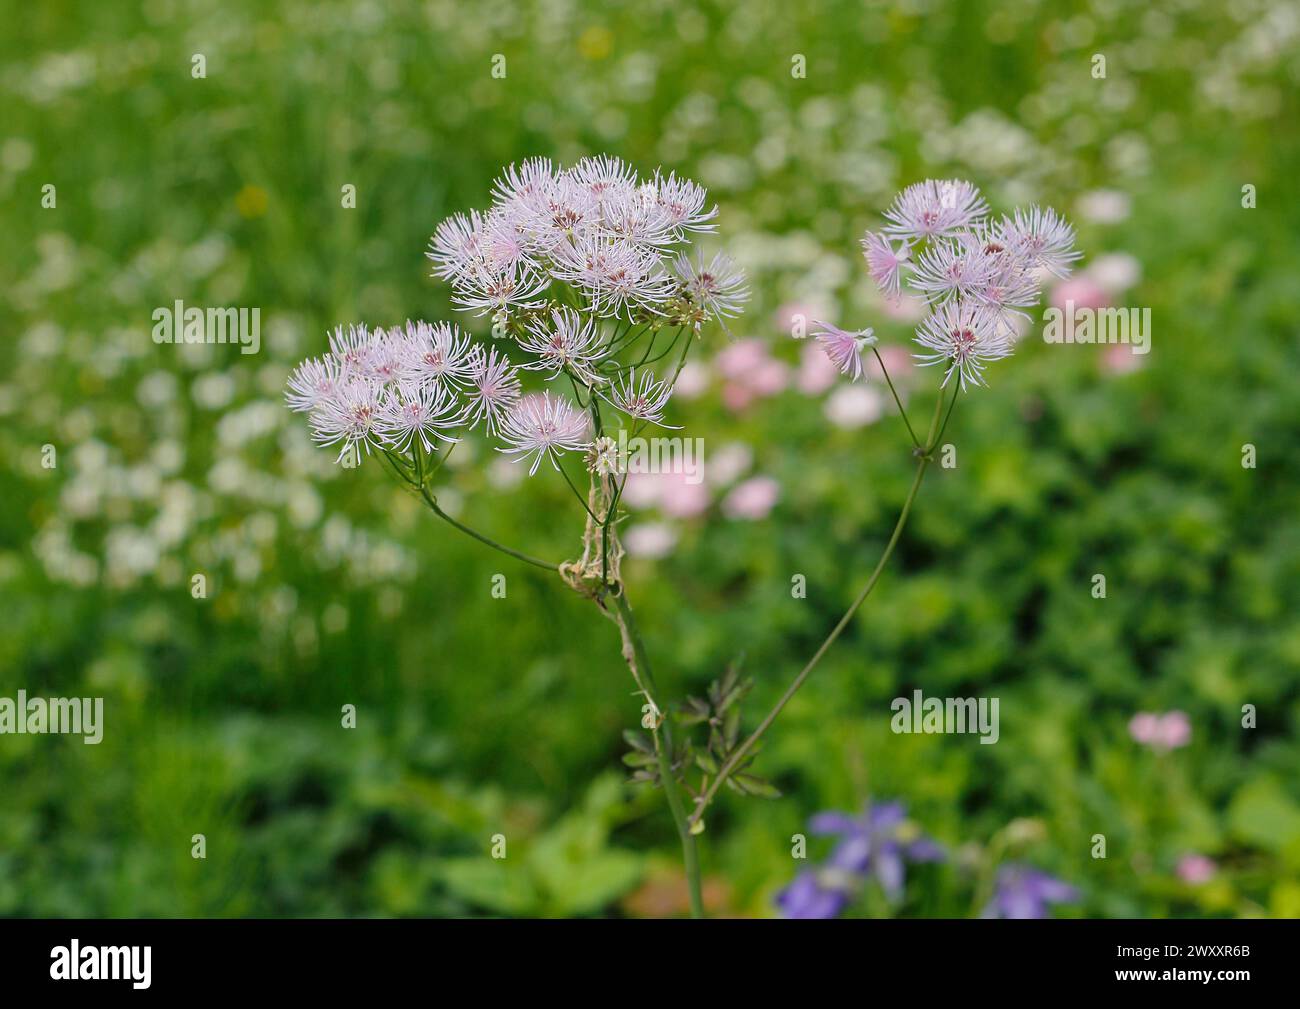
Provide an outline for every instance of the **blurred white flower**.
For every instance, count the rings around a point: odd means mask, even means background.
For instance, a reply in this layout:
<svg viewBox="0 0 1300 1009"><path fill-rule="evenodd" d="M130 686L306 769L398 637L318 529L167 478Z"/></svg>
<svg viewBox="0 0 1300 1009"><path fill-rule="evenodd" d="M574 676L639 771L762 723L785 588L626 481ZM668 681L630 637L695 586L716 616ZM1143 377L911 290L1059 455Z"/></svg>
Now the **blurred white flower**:
<svg viewBox="0 0 1300 1009"><path fill-rule="evenodd" d="M856 429L872 424L882 416L884 411L884 400L880 392L873 386L856 384L841 386L836 389L827 400L824 408L824 413L830 423L836 427L848 430Z"/></svg>
<svg viewBox="0 0 1300 1009"><path fill-rule="evenodd" d="M1142 272L1140 262L1131 254L1120 252L1101 255L1092 260L1085 273L1112 296L1121 294L1140 282Z"/></svg>
<svg viewBox="0 0 1300 1009"><path fill-rule="evenodd" d="M630 556L651 559L661 558L671 553L677 543L678 535L675 529L667 523L652 522L634 524L626 529L622 536L623 545Z"/></svg>
<svg viewBox="0 0 1300 1009"><path fill-rule="evenodd" d="M1086 220L1101 224L1118 223L1128 218L1131 211L1131 198L1124 192L1112 189L1097 189L1082 194L1075 205L1080 216Z"/></svg>

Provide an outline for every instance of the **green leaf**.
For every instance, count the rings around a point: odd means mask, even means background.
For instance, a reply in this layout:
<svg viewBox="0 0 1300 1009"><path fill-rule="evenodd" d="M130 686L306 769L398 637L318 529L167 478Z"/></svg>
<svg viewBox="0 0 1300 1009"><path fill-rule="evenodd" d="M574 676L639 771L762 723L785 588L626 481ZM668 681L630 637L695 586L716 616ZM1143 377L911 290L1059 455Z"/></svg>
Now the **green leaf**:
<svg viewBox="0 0 1300 1009"><path fill-rule="evenodd" d="M739 774L733 777L741 791L747 794L759 797L774 799L780 797L781 793L775 786L763 779L751 775Z"/></svg>
<svg viewBox="0 0 1300 1009"><path fill-rule="evenodd" d="M1229 807L1228 819L1232 833L1240 840L1266 850L1280 852L1300 843L1300 808L1275 778L1265 777L1250 782L1237 791Z"/></svg>
<svg viewBox="0 0 1300 1009"><path fill-rule="evenodd" d="M627 744L640 752L653 754L654 751L652 742L643 734L634 730L629 729L625 729L623 733L623 737Z"/></svg>
<svg viewBox="0 0 1300 1009"><path fill-rule="evenodd" d="M439 873L448 889L456 896L480 909L501 914L524 914L537 911L540 896L527 870L520 860L494 859L484 854L444 860L439 867Z"/></svg>

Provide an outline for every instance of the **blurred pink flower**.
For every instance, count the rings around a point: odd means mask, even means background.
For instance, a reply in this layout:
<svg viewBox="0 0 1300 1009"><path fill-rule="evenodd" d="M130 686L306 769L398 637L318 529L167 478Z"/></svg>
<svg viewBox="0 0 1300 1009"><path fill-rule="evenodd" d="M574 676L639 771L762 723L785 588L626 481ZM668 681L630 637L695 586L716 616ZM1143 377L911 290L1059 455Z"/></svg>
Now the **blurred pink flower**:
<svg viewBox="0 0 1300 1009"><path fill-rule="evenodd" d="M1191 853L1180 856L1176 868L1176 874L1184 882L1190 884L1198 884L1206 882L1217 873L1217 865L1213 860L1203 855Z"/></svg>
<svg viewBox="0 0 1300 1009"><path fill-rule="evenodd" d="M835 366L815 343L807 343L802 347L800 365L796 380L796 388L805 395L810 396L820 395L836 384L839 373Z"/></svg>
<svg viewBox="0 0 1300 1009"><path fill-rule="evenodd" d="M1171 749L1187 745L1191 738L1191 724L1188 715L1184 712L1176 710L1164 714L1162 721L1162 744Z"/></svg>
<svg viewBox="0 0 1300 1009"><path fill-rule="evenodd" d="M727 495L722 504L722 511L729 519L758 520L765 518L773 508L780 496L780 486L775 479L765 476L755 476L739 484Z"/></svg>
<svg viewBox="0 0 1300 1009"><path fill-rule="evenodd" d="M903 322L917 322L928 313L928 307L925 301L913 295L904 293L896 300L884 299L881 310L884 315L892 319Z"/></svg>
<svg viewBox="0 0 1300 1009"><path fill-rule="evenodd" d="M789 383L789 369L786 364L772 357L766 342L758 339L744 339L729 345L714 358L714 367L725 380L722 392L723 405L734 412L742 410L756 399L774 395L784 390Z"/></svg>
<svg viewBox="0 0 1300 1009"><path fill-rule="evenodd" d="M901 346L891 345L876 348L887 369L891 379L897 387L906 382L912 376L914 366L911 353ZM873 353L866 358L866 372L869 378L884 379L880 364Z"/></svg>
<svg viewBox="0 0 1300 1009"><path fill-rule="evenodd" d="M628 474L621 500L630 507L641 509L657 507L666 515L684 518L697 515L707 508L710 500L709 493L703 481L691 482L694 478L682 473L650 473L634 472Z"/></svg>
<svg viewBox="0 0 1300 1009"><path fill-rule="evenodd" d="M721 487L731 484L747 471L753 462L753 450L746 444L739 442L732 442L726 444L706 457L704 465L705 478L712 487Z"/></svg>
<svg viewBox="0 0 1300 1009"><path fill-rule="evenodd" d="M628 473L625 480L624 487L620 500L630 508L641 509L653 507L657 504L660 498L662 488L657 474L641 473Z"/></svg>
<svg viewBox="0 0 1300 1009"><path fill-rule="evenodd" d="M775 315L775 322L778 329L795 337L802 338L808 334L813 319L822 317L827 313L825 308L809 302L790 302L779 307Z"/></svg>
<svg viewBox="0 0 1300 1009"><path fill-rule="evenodd" d="M784 362L776 360L770 360L752 372L748 377L748 383L751 389L759 396L772 396L781 392L789 385L789 368Z"/></svg>
<svg viewBox="0 0 1300 1009"><path fill-rule="evenodd" d="M1076 310L1084 308L1097 309L1108 306L1110 302L1109 295L1097 282L1089 277L1086 272L1056 284L1051 291L1051 304L1061 310L1065 309L1067 301L1072 301Z"/></svg>
<svg viewBox="0 0 1300 1009"><path fill-rule="evenodd" d="M1134 354L1130 346L1122 344L1110 344L1104 348L1099 359L1099 367L1103 373L1112 374L1125 374L1141 369L1145 364L1147 356Z"/></svg>
<svg viewBox="0 0 1300 1009"><path fill-rule="evenodd" d="M741 379L761 366L771 359L767 344L758 338L740 339L730 344L717 354L714 359L714 365L721 376L726 379Z"/></svg>
<svg viewBox="0 0 1300 1009"><path fill-rule="evenodd" d="M1141 712L1133 717L1129 724L1129 732L1134 740L1157 751L1166 751L1187 745L1191 737L1191 723L1185 712L1176 710L1161 714Z"/></svg>
<svg viewBox="0 0 1300 1009"><path fill-rule="evenodd" d="M739 412L745 409L756 397L749 387L738 382L727 382L722 388L722 400L727 409L733 412Z"/></svg>
<svg viewBox="0 0 1300 1009"><path fill-rule="evenodd" d="M684 518L692 517L701 513L707 509L710 502L710 496L707 488L703 482L691 482L692 478L682 473L666 473L657 475L660 485L659 507L664 514L675 517Z"/></svg>

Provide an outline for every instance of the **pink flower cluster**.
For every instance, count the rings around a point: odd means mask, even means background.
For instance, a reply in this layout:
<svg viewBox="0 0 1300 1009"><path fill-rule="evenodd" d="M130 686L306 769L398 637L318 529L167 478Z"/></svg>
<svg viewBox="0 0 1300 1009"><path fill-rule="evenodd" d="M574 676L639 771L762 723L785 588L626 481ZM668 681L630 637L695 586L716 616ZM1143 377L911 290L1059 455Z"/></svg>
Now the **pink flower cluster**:
<svg viewBox="0 0 1300 1009"><path fill-rule="evenodd" d="M719 495L721 515L734 521L757 521L767 517L781 498L781 486L777 480L764 474L745 475L751 468L754 456L751 448L743 443L731 443L720 448L703 462L701 472L690 474L675 472L636 472L628 475L622 499L629 508L638 511L656 510L666 519L689 519L705 514ZM632 556L659 557L671 552L677 541L677 530L667 522L640 522L628 527L623 543Z"/></svg>
<svg viewBox="0 0 1300 1009"><path fill-rule="evenodd" d="M1191 723L1186 713L1178 710L1174 710L1163 714L1142 712L1135 715L1129 723L1129 733L1134 740L1158 752L1163 752L1186 746L1191 740Z"/></svg>
<svg viewBox="0 0 1300 1009"><path fill-rule="evenodd" d="M880 232L868 232L861 242L869 273L889 301L899 303L905 286L929 307L914 335L922 350L915 356L922 365L945 365L944 386L955 374L962 385L982 383L986 363L1009 355L1028 308L1038 303L1043 275L1067 276L1080 254L1074 250L1074 229L1052 209L1032 206L995 221L988 217L988 206L976 187L964 180L927 180L904 189L884 215L886 223ZM864 352L877 342L872 329L850 330L820 322L814 336L838 371L855 381L865 376Z"/></svg>
<svg viewBox="0 0 1300 1009"><path fill-rule="evenodd" d="M408 321L404 326L375 330L364 326L338 327L330 337L330 353L303 361L288 377L286 398L291 410L307 413L313 438L323 446L340 445L338 460L359 461L361 451L388 448L406 452L416 440L426 453L434 451L435 441L454 442L453 432L482 424L491 434L519 399L520 384L517 372L498 351L475 346L455 325Z"/></svg>
<svg viewBox="0 0 1300 1009"><path fill-rule="evenodd" d="M486 212L455 213L438 226L428 253L435 275L449 282L458 308L494 316L494 336L513 340L525 359L516 366L502 350L475 345L456 325L413 322L394 328L339 327L331 337L329 354L303 362L289 376L286 396L291 409L307 413L313 438L323 446L339 445L340 463L375 451L428 454L478 426L504 443L497 450L529 464L530 475L547 459L556 467L562 453L591 448L604 404L619 412L630 426L660 424L694 336L705 322L737 315L748 295L743 274L725 255L688 254L693 236L713 230L717 209L707 205L705 189L686 179L660 172L643 181L621 160L601 155L562 171L541 157L507 168L493 188L494 202ZM538 372L546 382L563 381L578 399L550 390L523 396L522 372ZM666 357L685 339L670 379L659 379L646 365Z"/></svg>
<svg viewBox="0 0 1300 1009"><path fill-rule="evenodd" d="M534 158L506 169L493 188L494 202L486 212L455 213L438 226L427 253L436 276L451 283L454 303L462 309L502 317L541 306L543 293L557 280L581 292L593 317L633 319L647 315L687 315L696 323L737 315L748 295L742 272L724 255L692 257L677 248L696 234L713 231L718 208L707 206L707 192L691 180L659 172L644 181L619 158L604 156L583 159L568 170L560 170L547 158Z"/></svg>

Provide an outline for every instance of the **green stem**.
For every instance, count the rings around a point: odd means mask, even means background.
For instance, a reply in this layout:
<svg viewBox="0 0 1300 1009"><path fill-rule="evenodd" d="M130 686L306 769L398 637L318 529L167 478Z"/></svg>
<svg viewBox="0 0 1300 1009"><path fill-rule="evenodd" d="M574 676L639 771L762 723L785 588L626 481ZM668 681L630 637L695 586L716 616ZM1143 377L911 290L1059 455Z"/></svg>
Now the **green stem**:
<svg viewBox="0 0 1300 1009"><path fill-rule="evenodd" d="M718 790L741 763L798 691L825 654L841 635L874 588L901 537L931 458L930 451L925 451L919 456L913 481L887 545L869 579L834 628L756 728L722 765L714 779L698 799L689 821L690 827L696 827ZM945 398L941 394L936 400L936 407L927 438L927 445L933 440Z"/></svg>
<svg viewBox="0 0 1300 1009"><path fill-rule="evenodd" d="M933 439L927 446L926 453L930 454L937 448L944 434L962 386L958 383L954 390L953 396L946 415L937 435Z"/></svg>
<svg viewBox="0 0 1300 1009"><path fill-rule="evenodd" d="M556 466L562 477L580 504L593 521L599 525L602 520L592 511L574 483L562 466Z"/></svg>
<svg viewBox="0 0 1300 1009"><path fill-rule="evenodd" d="M873 345L872 349L906 426L914 447L921 448L920 443L916 436L899 396L889 375L883 359Z"/></svg>
<svg viewBox="0 0 1300 1009"><path fill-rule="evenodd" d="M418 447L412 446L413 466L420 471L418 480L415 474L404 472L397 459L389 450L385 449L381 453L398 479L421 496L435 514L459 530L482 543L518 560L549 571L559 571L559 565L535 558L499 543L456 520L441 509L437 504L436 499L425 486Z"/></svg>
<svg viewBox="0 0 1300 1009"><path fill-rule="evenodd" d="M666 712L661 709L653 697L649 697L655 715L663 717L662 724L654 731L660 779L680 840L689 893L691 916L698 919L704 917L699 859L696 838L691 831L672 766L673 747L671 729ZM658 694L647 653L625 594L622 590L613 597L620 625L625 630L646 685L653 693Z"/></svg>
<svg viewBox="0 0 1300 1009"><path fill-rule="evenodd" d="M419 491L428 505L435 514L462 532L484 544L518 560L549 571L558 571L559 565L535 558L499 543L460 522L442 510L438 505L434 496L426 488L420 487Z"/></svg>

